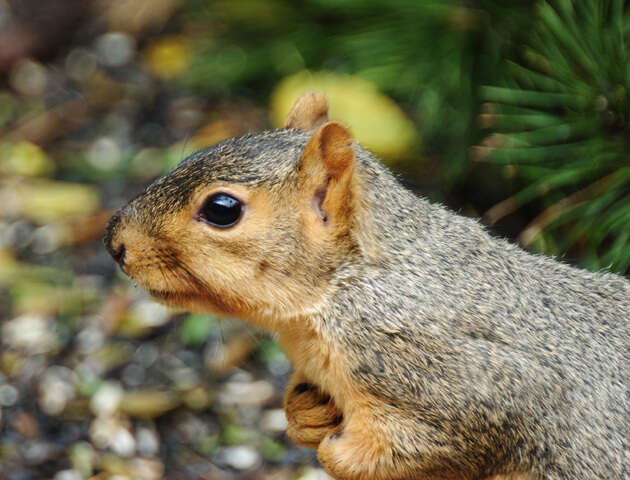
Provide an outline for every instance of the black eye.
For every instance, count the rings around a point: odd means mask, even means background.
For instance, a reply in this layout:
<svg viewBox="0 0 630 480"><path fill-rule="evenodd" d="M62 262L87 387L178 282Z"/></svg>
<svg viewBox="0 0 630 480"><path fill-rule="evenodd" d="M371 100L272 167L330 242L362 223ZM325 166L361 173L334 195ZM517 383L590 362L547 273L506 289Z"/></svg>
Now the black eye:
<svg viewBox="0 0 630 480"><path fill-rule="evenodd" d="M237 199L225 193L218 193L208 197L199 212L199 216L214 226L225 228L232 226L239 220L242 210L241 202Z"/></svg>

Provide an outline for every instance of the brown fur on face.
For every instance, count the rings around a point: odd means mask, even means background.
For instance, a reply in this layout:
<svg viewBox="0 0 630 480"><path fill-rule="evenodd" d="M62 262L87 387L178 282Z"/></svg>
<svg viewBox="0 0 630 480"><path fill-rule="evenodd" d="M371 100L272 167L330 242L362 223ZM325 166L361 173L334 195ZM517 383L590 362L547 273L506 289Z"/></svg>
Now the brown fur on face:
<svg viewBox="0 0 630 480"><path fill-rule="evenodd" d="M256 179L254 165L248 164L252 175L243 181L229 182L212 176L212 162L225 171L225 162L236 164L244 160L240 151L221 152L222 146L216 148L222 156L193 159L209 171L207 183L199 182L197 177L188 182L188 176L197 171L185 163L154 184L117 214L116 221L109 226L106 242L110 251L119 250L124 244L125 257L122 269L159 301L199 312L207 311L244 318L269 328L277 328L276 322L316 309L329 291L331 278L337 266L351 254L356 243L349 235L354 190L359 186L353 182L354 152L348 131L338 123L326 123L303 144L299 136L295 150L298 156L280 159L289 165L284 176L266 180L262 174L266 167L263 158L258 166L261 176ZM226 193L240 200L243 206L243 214L235 225L225 229L210 225L199 218L198 212L205 200L216 192ZM178 201L162 211L155 208L168 188ZM313 255L321 261L313 265ZM277 137L283 138L286 132L278 132Z"/></svg>

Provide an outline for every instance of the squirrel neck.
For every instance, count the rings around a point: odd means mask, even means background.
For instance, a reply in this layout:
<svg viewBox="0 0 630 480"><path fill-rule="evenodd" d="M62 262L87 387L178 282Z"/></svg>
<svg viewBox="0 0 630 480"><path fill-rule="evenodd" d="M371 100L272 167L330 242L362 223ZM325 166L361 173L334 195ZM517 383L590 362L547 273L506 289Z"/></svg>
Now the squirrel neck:
<svg viewBox="0 0 630 480"><path fill-rule="evenodd" d="M380 164L378 160L366 151L357 148L357 169L356 173L360 187L359 199L355 206L355 224L352 230L358 249L356 256L338 270L336 280L342 284L356 273L357 268L381 268L386 269L401 263L408 265L418 256L415 248L426 236L430 218L440 207L431 204L426 200L403 188L390 172Z"/></svg>
<svg viewBox="0 0 630 480"><path fill-rule="evenodd" d="M342 332L335 327L340 315L346 317L349 310L353 310L352 302L360 298L351 292L361 288L366 277L378 282L390 272L399 269L401 264L410 265L410 261L418 255L410 253L416 246L417 241L425 236L425 218L433 207L425 200L404 189L390 173L373 157L362 149L358 149L356 174L360 185L360 200L355 207L355 223L352 230L357 248L350 253L351 257L337 269L331 281L327 294L308 312L302 312L277 324L280 342L296 368L335 397L337 403L346 409L345 400L352 388L350 384L347 351L338 337ZM357 305L356 315L366 307Z"/></svg>

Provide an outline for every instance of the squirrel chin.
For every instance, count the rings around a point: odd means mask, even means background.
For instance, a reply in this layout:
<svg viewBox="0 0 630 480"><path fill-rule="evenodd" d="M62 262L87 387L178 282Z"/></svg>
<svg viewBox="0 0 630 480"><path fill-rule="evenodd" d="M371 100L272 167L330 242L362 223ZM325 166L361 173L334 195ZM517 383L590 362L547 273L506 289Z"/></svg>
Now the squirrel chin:
<svg viewBox="0 0 630 480"><path fill-rule="evenodd" d="M170 308L181 309L193 311L200 313L208 313L209 309L207 308L204 309L196 304L199 300L197 296L189 292L156 290L146 289L147 292L153 300Z"/></svg>
<svg viewBox="0 0 630 480"><path fill-rule="evenodd" d="M194 292L161 290L153 289L144 287L149 295L156 301L168 307L185 310L200 314L209 314L221 316L235 316L234 312L227 305L222 303L221 308L203 298L200 293Z"/></svg>

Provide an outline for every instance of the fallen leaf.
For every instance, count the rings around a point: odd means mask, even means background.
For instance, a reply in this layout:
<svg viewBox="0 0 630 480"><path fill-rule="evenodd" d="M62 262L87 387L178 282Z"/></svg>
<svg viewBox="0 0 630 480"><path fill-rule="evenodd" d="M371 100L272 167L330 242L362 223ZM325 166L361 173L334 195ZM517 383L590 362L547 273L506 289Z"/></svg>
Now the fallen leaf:
<svg viewBox="0 0 630 480"><path fill-rule="evenodd" d="M371 83L358 77L326 72L315 72L303 71L286 78L273 91L270 108L272 123L277 127L281 127L295 100L303 93L311 91L326 93L329 104L329 119L340 121L349 127L359 144L378 155L387 159L395 159L403 157L411 151L418 141L418 136L414 125L393 100L382 93Z"/></svg>

